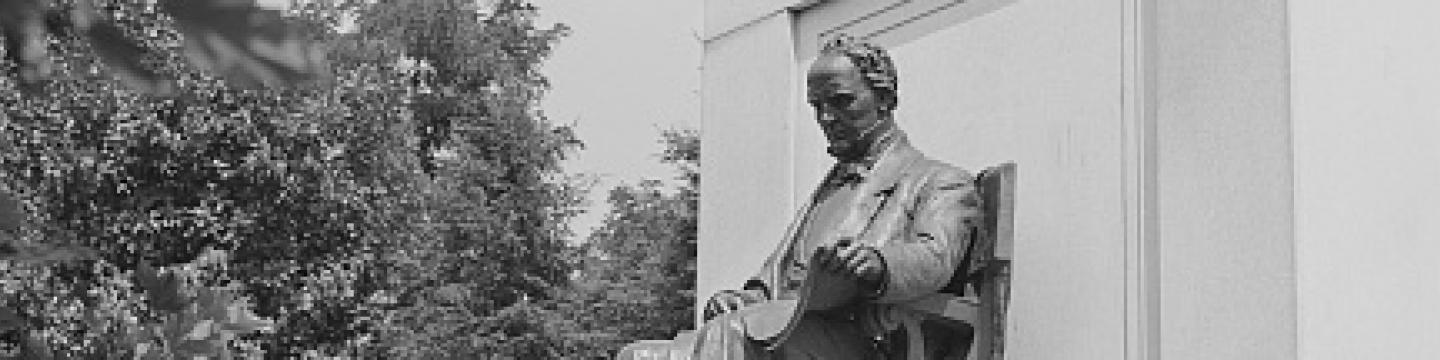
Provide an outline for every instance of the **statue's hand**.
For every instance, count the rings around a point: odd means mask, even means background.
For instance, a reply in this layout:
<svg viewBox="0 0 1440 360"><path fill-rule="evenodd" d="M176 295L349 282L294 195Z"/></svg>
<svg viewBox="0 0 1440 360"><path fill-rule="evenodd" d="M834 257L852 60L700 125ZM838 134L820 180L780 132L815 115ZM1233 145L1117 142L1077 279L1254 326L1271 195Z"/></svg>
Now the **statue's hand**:
<svg viewBox="0 0 1440 360"><path fill-rule="evenodd" d="M751 304L764 301L766 297L760 290L723 290L712 296L706 303L704 316L706 321L719 315L740 309Z"/></svg>
<svg viewBox="0 0 1440 360"><path fill-rule="evenodd" d="M872 290L878 288L886 275L886 266L878 250L870 246L861 244L855 244L849 239L843 239L832 246L822 246L817 249L817 265L823 270L845 275L857 280L864 288Z"/></svg>

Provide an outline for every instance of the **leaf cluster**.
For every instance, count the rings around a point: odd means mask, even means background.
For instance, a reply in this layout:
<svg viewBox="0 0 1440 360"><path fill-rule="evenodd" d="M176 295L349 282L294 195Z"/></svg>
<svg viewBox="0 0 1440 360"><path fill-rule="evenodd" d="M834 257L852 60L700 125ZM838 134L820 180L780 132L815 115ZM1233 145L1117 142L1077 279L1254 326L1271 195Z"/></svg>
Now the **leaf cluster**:
<svg viewBox="0 0 1440 360"><path fill-rule="evenodd" d="M258 9L250 1L3 0L0 10L9 76L0 77L0 93L0 201L0 265L3 269L0 338L28 356L91 358L154 358L208 356L444 358L607 358L623 344L640 339L668 338L691 323L699 175L699 134L685 130L664 132L661 161L677 166L679 186L650 181L611 190L606 223L580 247L565 243L585 189L559 170L563 159L582 145L569 128L552 125L537 108L549 85L539 67L568 29L536 27L537 8L521 0L430 0L297 2L288 14ZM326 86L274 87L313 79Z"/></svg>
<svg viewBox="0 0 1440 360"><path fill-rule="evenodd" d="M699 186L699 135L697 131L680 129L662 132L660 141L665 149L659 154L661 161L673 165L678 174L674 182L648 180L632 185L622 185L610 190L608 201L610 210L601 226L593 232L577 254L582 269L572 281L572 291L559 308L569 322L568 338L576 345L573 350L576 357L608 359L626 345L639 340L671 339L680 331L693 329L694 315Z"/></svg>
<svg viewBox="0 0 1440 360"><path fill-rule="evenodd" d="M308 36L304 26L289 21L278 11L259 7L252 1L210 0L166 0L143 2L92 0L0 0L0 33L5 36L6 59L13 63L12 75L18 80L20 90L33 95L43 93L47 83L58 70L48 45L50 36L75 40L88 46L113 76L133 90L153 94L173 95L177 90L174 75L153 65L152 48L156 33L148 32L138 38L129 31L133 22L168 21L183 35L168 38L169 47L181 49L180 55L194 67L227 79L232 86L253 89L328 80L331 74L322 45ZM123 10L138 7L140 12Z"/></svg>
<svg viewBox="0 0 1440 360"><path fill-rule="evenodd" d="M547 347L539 322L521 314L554 295L571 269L563 259L567 220L581 194L558 175L560 160L579 144L569 130L549 124L536 107L547 84L537 68L564 30L535 28L535 9L522 1L496 1L489 9L471 9L469 21L448 36L396 36L434 27L433 18L454 17L428 6L392 7L393 3L313 2L298 6L285 19L325 46L333 74L328 87L265 87L268 70L289 81L284 60L219 56L240 35L293 38L294 32L272 33L223 21L196 22L229 13L204 6L245 2L115 0L94 3L101 16L90 28L112 26L135 51L118 57L140 62L141 78L161 77L169 92L138 87L92 37L58 32L73 25L13 32L6 28L9 55L42 48L39 57L6 59L12 74L0 78L0 89L39 89L38 93L0 92L4 118L0 120L0 188L22 204L0 218L9 236L0 245L10 297L3 302L27 323L16 332L30 334L10 341L55 351L57 357L122 357L140 352L130 345L131 323L168 323L146 354L223 350L197 326L218 322L218 307L206 306L208 288L230 288L258 318L274 319L273 331L238 334L224 349L279 356L407 356L406 344L464 344L466 354L531 353ZM189 266L212 250L227 253L225 262L206 264L182 285L168 275L133 277L148 265L168 269ZM81 2L49 2L41 17L70 14ZM92 311L110 314L103 326L89 326L83 319ZM458 326L427 331L431 319L448 317ZM483 337L469 335L474 329L509 329ZM47 76L28 79L23 73L38 68ZM265 55L265 51L240 49L238 55ZM410 5L475 3L428 1ZM357 24L347 31L337 18Z"/></svg>

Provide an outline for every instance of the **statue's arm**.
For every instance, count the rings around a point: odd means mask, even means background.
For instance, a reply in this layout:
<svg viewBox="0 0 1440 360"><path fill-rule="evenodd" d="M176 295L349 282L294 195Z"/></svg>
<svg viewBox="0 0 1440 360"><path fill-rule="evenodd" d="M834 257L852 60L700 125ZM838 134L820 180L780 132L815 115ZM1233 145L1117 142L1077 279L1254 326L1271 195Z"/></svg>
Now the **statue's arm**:
<svg viewBox="0 0 1440 360"><path fill-rule="evenodd" d="M893 239L877 249L886 265L885 286L877 301L886 303L901 302L936 292L946 285L954 271L962 260L970 239L969 232L979 222L982 215L979 194L971 176L963 170L947 166L936 172L917 196L911 215L909 231L899 234L903 238Z"/></svg>
<svg viewBox="0 0 1440 360"><path fill-rule="evenodd" d="M760 269L753 275L742 285L741 289L745 291L751 291L759 293L766 299L773 297L772 288L777 285L768 283L773 280L771 275L775 273L775 269L786 255L785 250L788 250L787 242L781 241L777 246L766 258Z"/></svg>
<svg viewBox="0 0 1440 360"><path fill-rule="evenodd" d="M770 292L770 286L758 277L753 277L745 282L741 289L745 291L752 291L761 294L768 299Z"/></svg>
<svg viewBox="0 0 1440 360"><path fill-rule="evenodd" d="M771 300L770 285L765 280L781 254L772 253L758 272L743 283L739 289L725 289L711 295L704 306L704 317L707 321L715 316L756 303Z"/></svg>

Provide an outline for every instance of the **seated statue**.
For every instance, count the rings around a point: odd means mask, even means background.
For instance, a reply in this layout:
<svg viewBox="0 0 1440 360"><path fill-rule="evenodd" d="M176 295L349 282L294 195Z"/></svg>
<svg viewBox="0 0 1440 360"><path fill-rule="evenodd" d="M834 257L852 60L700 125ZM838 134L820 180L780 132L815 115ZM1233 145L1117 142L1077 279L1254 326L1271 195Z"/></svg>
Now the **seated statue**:
<svg viewBox="0 0 1440 360"><path fill-rule="evenodd" d="M707 301L704 311L705 323L695 333L682 337L671 346L694 359L877 359L904 345L886 311L898 304L954 287L951 282L958 269L969 269L971 232L982 215L973 176L955 166L926 157L911 145L892 117L897 104L896 69L884 49L841 36L827 42L807 73L807 99L828 142L827 152L837 161L800 211L778 247L769 256L760 272L738 289L718 292ZM848 280L855 291L823 289L812 294L822 306L798 305L794 302L817 275ZM950 336L944 344L968 339L962 328L927 325L927 336Z"/></svg>

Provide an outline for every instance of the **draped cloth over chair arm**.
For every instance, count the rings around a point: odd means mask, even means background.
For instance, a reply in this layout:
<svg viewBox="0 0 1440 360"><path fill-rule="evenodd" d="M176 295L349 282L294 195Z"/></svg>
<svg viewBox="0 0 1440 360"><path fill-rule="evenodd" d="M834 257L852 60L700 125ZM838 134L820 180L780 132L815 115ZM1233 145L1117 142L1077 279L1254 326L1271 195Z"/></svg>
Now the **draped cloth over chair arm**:
<svg viewBox="0 0 1440 360"><path fill-rule="evenodd" d="M672 340L641 340L627 345L618 352L615 359L620 360L690 360L689 347L679 345L694 342L695 331L682 331Z"/></svg>

